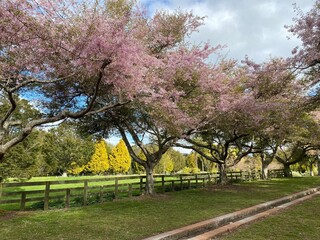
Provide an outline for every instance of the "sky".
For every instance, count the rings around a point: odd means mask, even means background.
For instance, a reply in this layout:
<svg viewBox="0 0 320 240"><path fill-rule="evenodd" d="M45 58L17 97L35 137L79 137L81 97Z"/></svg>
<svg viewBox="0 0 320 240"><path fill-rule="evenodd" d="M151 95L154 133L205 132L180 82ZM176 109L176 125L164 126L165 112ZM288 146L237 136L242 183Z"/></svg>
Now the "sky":
<svg viewBox="0 0 320 240"><path fill-rule="evenodd" d="M204 23L199 32L192 35L189 42L197 44L209 41L213 46L220 45L228 45L223 52L223 56L241 61L246 55L250 58L257 62L267 61L271 57L288 57L295 46L300 45L300 41L294 37L288 40L289 34L284 26L293 24L292 18L296 16L293 6L294 2L304 12L310 11L315 1L313 0L139 0L146 7L152 16L158 10L165 10L171 12L176 10L191 11L196 15L206 17Z"/></svg>

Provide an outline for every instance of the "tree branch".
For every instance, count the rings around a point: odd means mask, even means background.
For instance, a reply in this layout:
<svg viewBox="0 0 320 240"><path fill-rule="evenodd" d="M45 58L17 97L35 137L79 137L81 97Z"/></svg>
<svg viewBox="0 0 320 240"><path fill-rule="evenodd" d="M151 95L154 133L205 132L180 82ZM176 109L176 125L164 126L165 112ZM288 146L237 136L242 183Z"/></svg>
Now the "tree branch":
<svg viewBox="0 0 320 240"><path fill-rule="evenodd" d="M8 96L11 106L9 110L8 110L3 118L0 122L0 127L3 128L4 128L5 123L9 118L14 111L16 109L17 105L12 93L10 92L8 92Z"/></svg>
<svg viewBox="0 0 320 240"><path fill-rule="evenodd" d="M104 73L104 69L110 64L111 64L111 60L110 59L106 59L101 66L98 75L97 80L94 87L94 91L91 99L87 107L84 109L75 113L64 110L60 112L60 113L53 117L43 118L31 121L22 129L20 134L4 144L0 146L0 163L3 159L3 157L6 152L9 149L15 145L23 141L32 131L32 129L40 125L53 122L56 122L63 119L67 118L71 118L76 119L84 116L89 113L91 109L92 109L98 94L99 87Z"/></svg>

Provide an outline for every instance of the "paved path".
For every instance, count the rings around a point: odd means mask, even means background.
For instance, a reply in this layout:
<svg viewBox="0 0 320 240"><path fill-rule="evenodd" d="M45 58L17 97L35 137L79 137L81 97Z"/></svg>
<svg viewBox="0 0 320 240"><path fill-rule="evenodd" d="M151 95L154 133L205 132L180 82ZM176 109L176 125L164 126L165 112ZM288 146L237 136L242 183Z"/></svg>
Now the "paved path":
<svg viewBox="0 0 320 240"><path fill-rule="evenodd" d="M180 240L184 239L195 240L208 240L212 238L233 230L245 224L248 224L259 219L264 218L270 215L294 205L302 202L309 199L314 196L320 194L320 187L318 187L297 193L278 199L257 205L247 208L228 214L214 218L194 224L177 229L154 236L144 239L145 240Z"/></svg>

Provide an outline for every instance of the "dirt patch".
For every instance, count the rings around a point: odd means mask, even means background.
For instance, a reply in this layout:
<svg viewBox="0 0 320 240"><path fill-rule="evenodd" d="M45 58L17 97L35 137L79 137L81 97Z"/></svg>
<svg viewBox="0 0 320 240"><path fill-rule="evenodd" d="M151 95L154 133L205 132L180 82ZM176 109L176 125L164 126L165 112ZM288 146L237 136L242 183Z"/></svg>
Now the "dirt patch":
<svg viewBox="0 0 320 240"><path fill-rule="evenodd" d="M157 193L159 194L151 195L141 195L132 197L132 200L137 201L151 200L164 199L169 199L170 197L169 195L165 194ZM116 201L118 200L113 200Z"/></svg>
<svg viewBox="0 0 320 240"><path fill-rule="evenodd" d="M227 185L213 185L206 188L207 191L212 192L226 191L235 192L253 191L255 189L245 186L229 184L225 184Z"/></svg>
<svg viewBox="0 0 320 240"><path fill-rule="evenodd" d="M16 216L17 214L17 212L13 211L0 211L0 220L9 220Z"/></svg>
<svg viewBox="0 0 320 240"><path fill-rule="evenodd" d="M0 210L0 220L3 221L12 219L16 217L21 216L30 215L30 212L26 212L10 211L6 211Z"/></svg>

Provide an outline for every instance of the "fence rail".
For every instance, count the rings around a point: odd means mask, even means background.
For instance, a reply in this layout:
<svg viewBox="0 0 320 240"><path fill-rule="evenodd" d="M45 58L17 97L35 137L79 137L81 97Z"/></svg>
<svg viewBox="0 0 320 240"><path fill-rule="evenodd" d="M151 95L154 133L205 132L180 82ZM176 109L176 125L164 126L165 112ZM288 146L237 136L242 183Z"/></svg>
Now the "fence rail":
<svg viewBox="0 0 320 240"><path fill-rule="evenodd" d="M68 209L72 198L82 198L82 205L88 205L88 201L91 195L95 196L99 202L103 202L108 195L116 199L125 196L130 197L143 194L146 182L146 176L139 175L137 176L123 176L95 178L78 180L51 181L31 182L7 183L0 184L0 205L9 204L18 204L20 210L25 210L27 202L39 202L43 203L43 209L48 211L50 201L59 199L64 201L64 206ZM157 192L162 192L204 187L208 184L213 184L218 182L219 178L219 173L200 173L196 174L162 175L156 174L154 184ZM228 172L227 176L230 181L248 181L262 178L260 172L240 172ZM270 177L284 177L283 170L270 171Z"/></svg>

